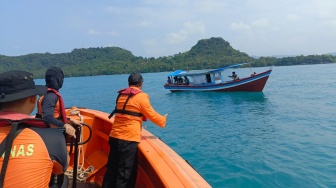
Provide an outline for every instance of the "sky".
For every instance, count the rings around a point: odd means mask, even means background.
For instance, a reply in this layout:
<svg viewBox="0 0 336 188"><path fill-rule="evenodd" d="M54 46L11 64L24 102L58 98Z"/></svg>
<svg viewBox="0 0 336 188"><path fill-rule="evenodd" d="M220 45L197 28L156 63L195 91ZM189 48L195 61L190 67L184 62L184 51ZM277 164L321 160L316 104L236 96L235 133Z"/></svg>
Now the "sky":
<svg viewBox="0 0 336 188"><path fill-rule="evenodd" d="M135 56L150 57L156 57L170 56L188 51L200 40L215 37L220 37L229 42L232 47L251 56L298 55L318 55L336 52L336 0L183 0L54 0L0 0L0 55L16 56L34 53L50 53L54 54L70 52L74 49L96 47L118 47L128 50Z"/></svg>

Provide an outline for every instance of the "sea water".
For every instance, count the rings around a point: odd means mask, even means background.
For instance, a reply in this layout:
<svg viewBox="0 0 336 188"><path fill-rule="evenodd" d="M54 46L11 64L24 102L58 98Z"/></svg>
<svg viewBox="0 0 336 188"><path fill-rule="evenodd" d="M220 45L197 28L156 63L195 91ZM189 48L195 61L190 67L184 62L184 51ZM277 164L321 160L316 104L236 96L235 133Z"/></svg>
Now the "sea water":
<svg viewBox="0 0 336 188"><path fill-rule="evenodd" d="M144 81L143 91L149 94L151 103L155 110L161 114L168 114L168 119L166 127L162 129L149 122L144 123L144 127L161 139L192 165L206 180L213 187L314 187L336 187L336 73L336 64L322 64L318 65L309 65L273 67L273 71L263 91L258 93L240 92L221 93L211 92L191 92L171 93L163 88L168 72L154 73L143 73ZM127 87L127 81L128 75L100 76L66 78L63 87L60 91L67 107L75 106L91 108L110 113L114 108L118 90ZM251 73L249 68L233 69L241 78ZM269 68L253 68L251 71L260 72ZM36 83L43 84L44 80L39 79Z"/></svg>

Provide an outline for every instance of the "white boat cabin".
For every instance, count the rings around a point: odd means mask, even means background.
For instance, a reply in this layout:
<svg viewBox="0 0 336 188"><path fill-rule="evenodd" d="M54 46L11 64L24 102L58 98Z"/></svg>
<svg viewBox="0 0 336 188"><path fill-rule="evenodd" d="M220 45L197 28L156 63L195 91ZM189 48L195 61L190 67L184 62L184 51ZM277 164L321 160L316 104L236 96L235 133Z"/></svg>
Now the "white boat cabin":
<svg viewBox="0 0 336 188"><path fill-rule="evenodd" d="M206 70L208 71L202 70L197 70L189 71L177 70L167 75L168 76L168 80L167 82L168 84L187 85L191 84L192 85L216 84L218 84L223 83L228 81L232 81L232 79L230 78L225 74L224 73L227 69L240 66L243 65L248 64L250 63L240 63L242 64L237 64L212 70Z"/></svg>

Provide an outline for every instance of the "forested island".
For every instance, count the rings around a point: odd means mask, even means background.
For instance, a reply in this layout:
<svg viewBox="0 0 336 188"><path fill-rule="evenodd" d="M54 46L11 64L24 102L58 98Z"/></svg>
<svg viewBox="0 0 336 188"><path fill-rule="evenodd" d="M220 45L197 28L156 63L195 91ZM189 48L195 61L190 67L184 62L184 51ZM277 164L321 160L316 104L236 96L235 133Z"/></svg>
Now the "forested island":
<svg viewBox="0 0 336 188"><path fill-rule="evenodd" d="M104 47L81 49L75 49L69 53L61 53L57 54L45 53L37 53L18 56L8 56L0 55L0 72L16 69L17 70L25 70L33 73L36 78L43 78L46 69L52 66L61 67L64 71L66 77L103 75L124 74L128 74L134 72L144 73L153 72L160 72L171 71L179 69L191 70L210 69L222 67L233 64L247 62L254 62L250 65L253 67L299 65L329 63L336 63L336 56L330 54L287 57L280 58L272 57L264 57L254 58L243 52L236 50L231 47L230 43L219 37L211 37L213 38L199 40L196 45L192 47L189 51L170 56L145 58L140 56L134 56L130 51L117 47Z"/></svg>

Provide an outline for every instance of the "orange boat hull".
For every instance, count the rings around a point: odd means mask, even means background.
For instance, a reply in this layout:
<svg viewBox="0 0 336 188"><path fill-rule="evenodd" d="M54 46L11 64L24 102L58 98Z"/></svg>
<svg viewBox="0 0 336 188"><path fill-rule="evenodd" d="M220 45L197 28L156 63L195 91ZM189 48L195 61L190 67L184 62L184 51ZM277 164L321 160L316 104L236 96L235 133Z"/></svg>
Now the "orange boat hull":
<svg viewBox="0 0 336 188"><path fill-rule="evenodd" d="M211 187L195 169L190 166L187 162L162 141L144 128L141 133L141 142L139 145L138 159L139 159L138 173L136 187L145 187L149 188L166 187ZM92 128L92 136L88 143L80 146L79 165L83 167L77 171L81 173L85 180L76 184L87 186L87 184L93 184L97 187L101 187L107 161L109 150L109 145L108 143L110 130L113 124L113 119L108 119L108 114L103 112L89 109L80 108L74 111L67 109L67 113L70 118L82 119L83 122ZM89 128L83 127L82 137L85 142L89 137ZM69 168L67 169L72 170L74 158L72 153ZM82 173L90 167L92 170L88 173Z"/></svg>

